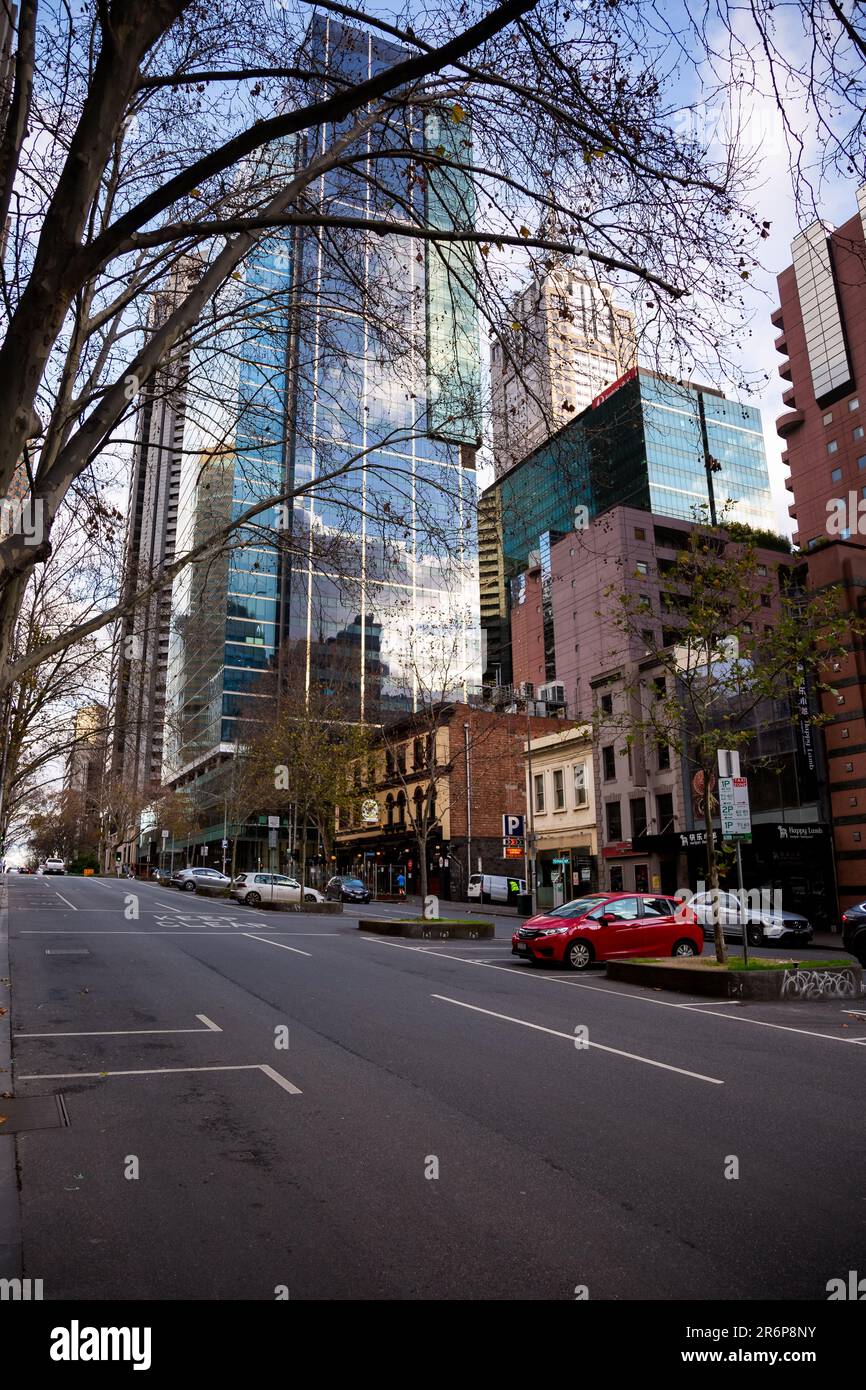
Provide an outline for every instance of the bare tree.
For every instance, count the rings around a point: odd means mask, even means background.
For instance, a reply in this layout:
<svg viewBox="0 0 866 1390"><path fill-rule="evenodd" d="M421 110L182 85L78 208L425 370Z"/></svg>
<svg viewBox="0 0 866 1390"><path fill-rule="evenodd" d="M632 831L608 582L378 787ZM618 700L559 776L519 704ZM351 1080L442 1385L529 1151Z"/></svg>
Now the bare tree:
<svg viewBox="0 0 866 1390"><path fill-rule="evenodd" d="M743 199L743 171L732 148L713 159L699 141L675 131L663 86L672 48L640 8L592 1L574 13L554 0L506 0L495 6L408 8L393 20L353 6L324 0L312 29L304 3L225 0L212 12L189 0L117 1L81 14L27 0L21 6L13 88L0 144L0 220L8 228L1 284L7 327L0 353L0 495L20 479L43 530L37 546L13 532L0 543L0 687L163 588L190 563L214 555L236 531L289 499L297 515L312 496L358 507L354 477L376 469L377 421L363 449L324 457L314 476L276 479L263 460L248 506L191 534L174 560L104 611L11 661L13 633L28 575L50 554L55 517L72 491L83 506L98 504L93 465L130 438L155 382L170 363L199 365L210 350L223 364L244 360L244 323L269 314L298 323L308 311L303 263L290 291L262 285L255 272L265 247L291 257L303 238L334 272L314 284L338 303L362 272L371 297L372 361L408 361L418 342L395 326L389 256L419 257L439 278L443 304L471 303L507 352L515 331L506 316L516 273L552 254L574 254L606 276L623 277L641 290L645 320L660 339L724 350L723 308L760 234ZM394 45L369 76L354 80L349 67L326 66L314 37L328 15L352 36L369 33ZM464 423L477 407L463 390L455 401L440 380L432 394L441 420ZM426 388L412 378L406 431L428 430ZM219 422L213 423L201 469L220 468ZM396 464L385 471L382 492L411 493ZM166 315L150 315L154 293L168 283L174 287ZM351 358L337 338L316 348L339 364ZM334 400L351 399L352 383L335 373ZM215 379L210 399L226 403Z"/></svg>

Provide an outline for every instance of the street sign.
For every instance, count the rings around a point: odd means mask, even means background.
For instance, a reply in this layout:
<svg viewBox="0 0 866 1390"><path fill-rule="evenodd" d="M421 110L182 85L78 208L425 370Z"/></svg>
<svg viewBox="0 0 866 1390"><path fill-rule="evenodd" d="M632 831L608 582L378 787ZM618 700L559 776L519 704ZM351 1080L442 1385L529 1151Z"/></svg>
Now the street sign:
<svg viewBox="0 0 866 1390"><path fill-rule="evenodd" d="M221 846L223 849L227 848L229 843L228 839L223 838L221 841Z"/></svg>
<svg viewBox="0 0 866 1390"><path fill-rule="evenodd" d="M274 829L270 829L268 840L270 850L277 847L277 831Z"/></svg>
<svg viewBox="0 0 866 1390"><path fill-rule="evenodd" d="M523 815L509 814L503 814L502 819L502 831L503 839L523 838L525 831L525 819Z"/></svg>
<svg viewBox="0 0 866 1390"><path fill-rule="evenodd" d="M267 821L269 829L278 830L280 826L280 816L268 816Z"/></svg>
<svg viewBox="0 0 866 1390"><path fill-rule="evenodd" d="M161 839L166 840L169 836L169 831L164 829L161 832Z"/></svg>
<svg viewBox="0 0 866 1390"><path fill-rule="evenodd" d="M566 857L554 857L552 863L559 865L567 865L570 863L570 859L567 855Z"/></svg>
<svg viewBox="0 0 866 1390"><path fill-rule="evenodd" d="M503 859L519 859L524 857L525 851L525 845L522 837L508 837L503 839Z"/></svg>
<svg viewBox="0 0 866 1390"><path fill-rule="evenodd" d="M209 848L207 845L201 845L201 856L204 858L208 858Z"/></svg>
<svg viewBox="0 0 866 1390"><path fill-rule="evenodd" d="M722 835L725 840L744 840L751 841L752 835L748 789L748 778L733 776L719 778L718 786Z"/></svg>

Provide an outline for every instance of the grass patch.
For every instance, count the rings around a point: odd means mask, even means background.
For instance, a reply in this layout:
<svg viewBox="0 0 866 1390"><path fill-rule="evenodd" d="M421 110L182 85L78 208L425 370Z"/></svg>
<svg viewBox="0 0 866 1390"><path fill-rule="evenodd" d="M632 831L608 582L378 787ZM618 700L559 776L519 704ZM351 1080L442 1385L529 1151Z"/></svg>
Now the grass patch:
<svg viewBox="0 0 866 1390"><path fill-rule="evenodd" d="M835 959L813 960L804 961L792 958L750 958L747 966L743 956L729 956L726 965L722 965L713 957L669 958L631 958L633 963L670 966L672 968L698 968L706 970L727 970L736 972L791 969L797 967L804 970L816 968L826 969L830 968L845 969L852 965L851 961Z"/></svg>

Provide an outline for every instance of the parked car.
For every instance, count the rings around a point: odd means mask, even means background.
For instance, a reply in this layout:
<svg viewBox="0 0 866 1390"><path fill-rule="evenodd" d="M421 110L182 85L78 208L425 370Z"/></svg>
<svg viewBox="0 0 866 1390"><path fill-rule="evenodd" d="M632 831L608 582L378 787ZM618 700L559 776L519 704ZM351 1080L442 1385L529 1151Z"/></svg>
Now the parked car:
<svg viewBox="0 0 866 1390"><path fill-rule="evenodd" d="M842 935L843 945L846 950L856 957L861 965L866 966L866 902L846 908L842 916Z"/></svg>
<svg viewBox="0 0 866 1390"><path fill-rule="evenodd" d="M44 874L49 875L49 874L62 875L66 872L65 862L60 858L53 857L46 859L43 870Z"/></svg>
<svg viewBox="0 0 866 1390"><path fill-rule="evenodd" d="M518 897L526 892L525 880L516 877L478 874L471 874L468 880L467 897L470 901L475 899L489 903L499 902L503 903L516 901Z"/></svg>
<svg viewBox="0 0 866 1390"><path fill-rule="evenodd" d="M369 903L371 899L370 892L359 878L338 875L331 878L326 887L325 894L325 899L347 902L354 902Z"/></svg>
<svg viewBox="0 0 866 1390"><path fill-rule="evenodd" d="M5 872L8 874L18 874L22 872L22 871L18 865L11 865L6 868Z"/></svg>
<svg viewBox="0 0 866 1390"><path fill-rule="evenodd" d="M812 941L813 928L804 915L784 910L777 911L754 908L742 903L736 893L719 890L719 910L725 939L734 942L743 940L744 922L748 930L749 944L757 945L788 943L796 945L807 945ZM706 940L712 940L714 932L713 897L709 891L693 896L689 902Z"/></svg>
<svg viewBox="0 0 866 1390"><path fill-rule="evenodd" d="M232 882L230 894L239 901L251 906L262 904L282 904L322 901L323 897L317 890L307 887L302 888L297 880L286 875L250 871L239 874Z"/></svg>
<svg viewBox="0 0 866 1390"><path fill-rule="evenodd" d="M537 915L516 929L512 937L512 953L536 963L551 961L566 965L575 970L583 970L593 963L616 958L658 956L690 957L700 955L703 948L702 932L689 908L675 898L650 894L594 893Z"/></svg>
<svg viewBox="0 0 866 1390"><path fill-rule="evenodd" d="M194 892L199 884L214 887L229 887L231 883L231 878L217 870L207 867L177 868L171 875L170 884L185 891Z"/></svg>

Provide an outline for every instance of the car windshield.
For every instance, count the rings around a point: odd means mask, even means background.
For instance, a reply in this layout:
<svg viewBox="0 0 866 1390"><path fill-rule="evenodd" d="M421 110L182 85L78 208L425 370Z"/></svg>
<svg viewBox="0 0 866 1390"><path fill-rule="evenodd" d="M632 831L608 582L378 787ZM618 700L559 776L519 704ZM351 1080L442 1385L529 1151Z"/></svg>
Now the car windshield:
<svg viewBox="0 0 866 1390"><path fill-rule="evenodd" d="M344 881L344 886L349 888L358 889L362 889L364 885L360 880L354 879L349 879Z"/></svg>
<svg viewBox="0 0 866 1390"><path fill-rule="evenodd" d="M568 918L583 916L588 911L606 901L605 895L593 895L574 900L559 907L552 909L543 915Z"/></svg>

